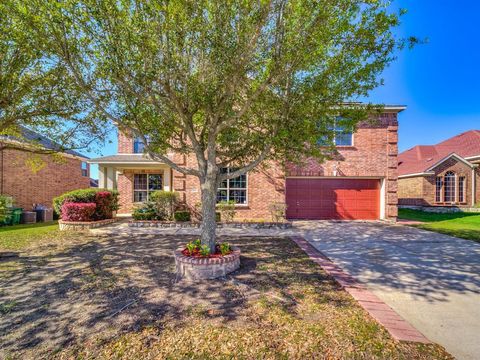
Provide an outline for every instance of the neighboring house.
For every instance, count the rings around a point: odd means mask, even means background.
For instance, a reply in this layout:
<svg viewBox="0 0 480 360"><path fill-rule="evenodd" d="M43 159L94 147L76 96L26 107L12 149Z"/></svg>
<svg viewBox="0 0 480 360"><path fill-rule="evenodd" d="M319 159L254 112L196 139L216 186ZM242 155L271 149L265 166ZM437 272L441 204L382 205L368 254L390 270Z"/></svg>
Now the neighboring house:
<svg viewBox="0 0 480 360"><path fill-rule="evenodd" d="M436 145L418 145L404 152L399 155L399 179L398 188L399 204L407 206L442 206L471 207L480 201L480 173L479 169L480 159L480 130L471 130L446 140Z"/></svg>
<svg viewBox="0 0 480 360"><path fill-rule="evenodd" d="M51 154L36 154L31 152L32 148L28 142L32 142L48 150L59 150L59 145L44 136L26 128L22 128L22 135L27 142L8 136L0 136L0 194L12 196L14 200L14 204L27 210L32 209L33 204L41 204L51 207L53 198L65 192L77 189L90 187L90 183L88 158L77 152L73 151Z"/></svg>
<svg viewBox="0 0 480 360"><path fill-rule="evenodd" d="M287 217L291 219L388 219L395 220L397 216L397 133L398 127L397 114L406 108L402 106L387 106L377 120L361 123L356 132L348 134L338 132L336 139L338 154L334 159L321 163L311 160L303 167L291 167L284 172L281 167L269 163L243 176L223 182L218 191L218 200L234 200L237 204L237 219L270 219L269 205L275 202L288 203ZM119 190L121 207L118 214L130 214L136 204L147 200L150 192L161 189L174 190L180 193L182 201L189 207L193 207L200 202L200 190L198 178L181 174L171 169L168 165L153 161L143 154L143 143L121 132L118 135L118 154L90 160L90 163L99 164L99 186ZM195 166L193 155L170 154L171 158L180 165Z"/></svg>

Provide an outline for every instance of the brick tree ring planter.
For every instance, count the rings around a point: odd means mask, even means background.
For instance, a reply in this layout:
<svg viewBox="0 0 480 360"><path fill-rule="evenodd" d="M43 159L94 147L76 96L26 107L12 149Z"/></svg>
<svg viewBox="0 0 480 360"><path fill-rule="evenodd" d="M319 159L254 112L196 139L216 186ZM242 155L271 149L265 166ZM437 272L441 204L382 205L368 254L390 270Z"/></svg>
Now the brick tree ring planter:
<svg viewBox="0 0 480 360"><path fill-rule="evenodd" d="M58 220L59 225L59 230L64 231L82 231L103 226L109 224L113 223L117 221L117 217L112 219L108 219L96 221L86 222L77 222Z"/></svg>
<svg viewBox="0 0 480 360"><path fill-rule="evenodd" d="M177 280L183 279L192 280L200 280L213 279L225 276L230 273L238 269L240 265L240 249L236 247L232 246L232 252L229 254L221 257L203 258L186 256L182 254L183 247L178 249L174 252L176 268L176 276Z"/></svg>

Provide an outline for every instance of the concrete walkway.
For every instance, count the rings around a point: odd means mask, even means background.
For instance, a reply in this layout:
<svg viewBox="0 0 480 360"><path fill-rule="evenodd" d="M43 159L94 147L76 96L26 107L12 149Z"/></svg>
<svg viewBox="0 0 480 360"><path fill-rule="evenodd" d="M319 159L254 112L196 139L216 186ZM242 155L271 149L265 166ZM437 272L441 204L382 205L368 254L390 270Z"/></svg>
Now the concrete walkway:
<svg viewBox="0 0 480 360"><path fill-rule="evenodd" d="M477 359L480 352L480 244L411 227L374 222L296 221L292 230L219 229L219 235L261 236L302 236L348 273L361 282L370 290L431 340L442 345L458 359ZM121 232L132 235L149 234L157 232L164 234L199 234L199 229L186 229L128 228L125 222L93 230L94 233Z"/></svg>

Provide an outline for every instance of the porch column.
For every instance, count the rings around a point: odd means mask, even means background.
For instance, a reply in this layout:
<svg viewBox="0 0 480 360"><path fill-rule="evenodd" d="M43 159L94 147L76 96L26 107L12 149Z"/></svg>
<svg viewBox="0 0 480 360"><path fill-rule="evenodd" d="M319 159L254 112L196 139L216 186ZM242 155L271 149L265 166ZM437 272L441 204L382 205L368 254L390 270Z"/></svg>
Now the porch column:
<svg viewBox="0 0 480 360"><path fill-rule="evenodd" d="M166 169L165 168L163 175L163 189L166 191L170 191L172 190L171 181L171 173L170 168Z"/></svg>
<svg viewBox="0 0 480 360"><path fill-rule="evenodd" d="M111 167L107 167L109 168L106 168L106 188L110 190L116 189L116 185L117 181L116 182L117 173L116 168Z"/></svg>

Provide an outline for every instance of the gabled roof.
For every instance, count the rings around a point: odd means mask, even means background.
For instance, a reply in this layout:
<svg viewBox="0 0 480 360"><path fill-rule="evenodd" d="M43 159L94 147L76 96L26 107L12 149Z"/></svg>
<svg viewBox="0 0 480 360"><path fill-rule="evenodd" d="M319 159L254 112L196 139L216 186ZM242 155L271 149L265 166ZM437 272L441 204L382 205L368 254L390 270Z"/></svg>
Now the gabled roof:
<svg viewBox="0 0 480 360"><path fill-rule="evenodd" d="M435 145L418 145L399 154L398 161L399 176L403 176L415 174L423 174L442 162L453 156L463 158L464 162L469 163L464 159L480 156L480 130L470 130L439 143Z"/></svg>
<svg viewBox="0 0 480 360"><path fill-rule="evenodd" d="M78 157L88 159L88 157L76 151L72 150L63 150L61 145L39 133L27 128L23 126L19 126L22 137L20 138L13 136L8 135L4 135L0 136L2 138L6 140L15 141L21 143L31 143L42 147L46 149L61 152L72 155Z"/></svg>

